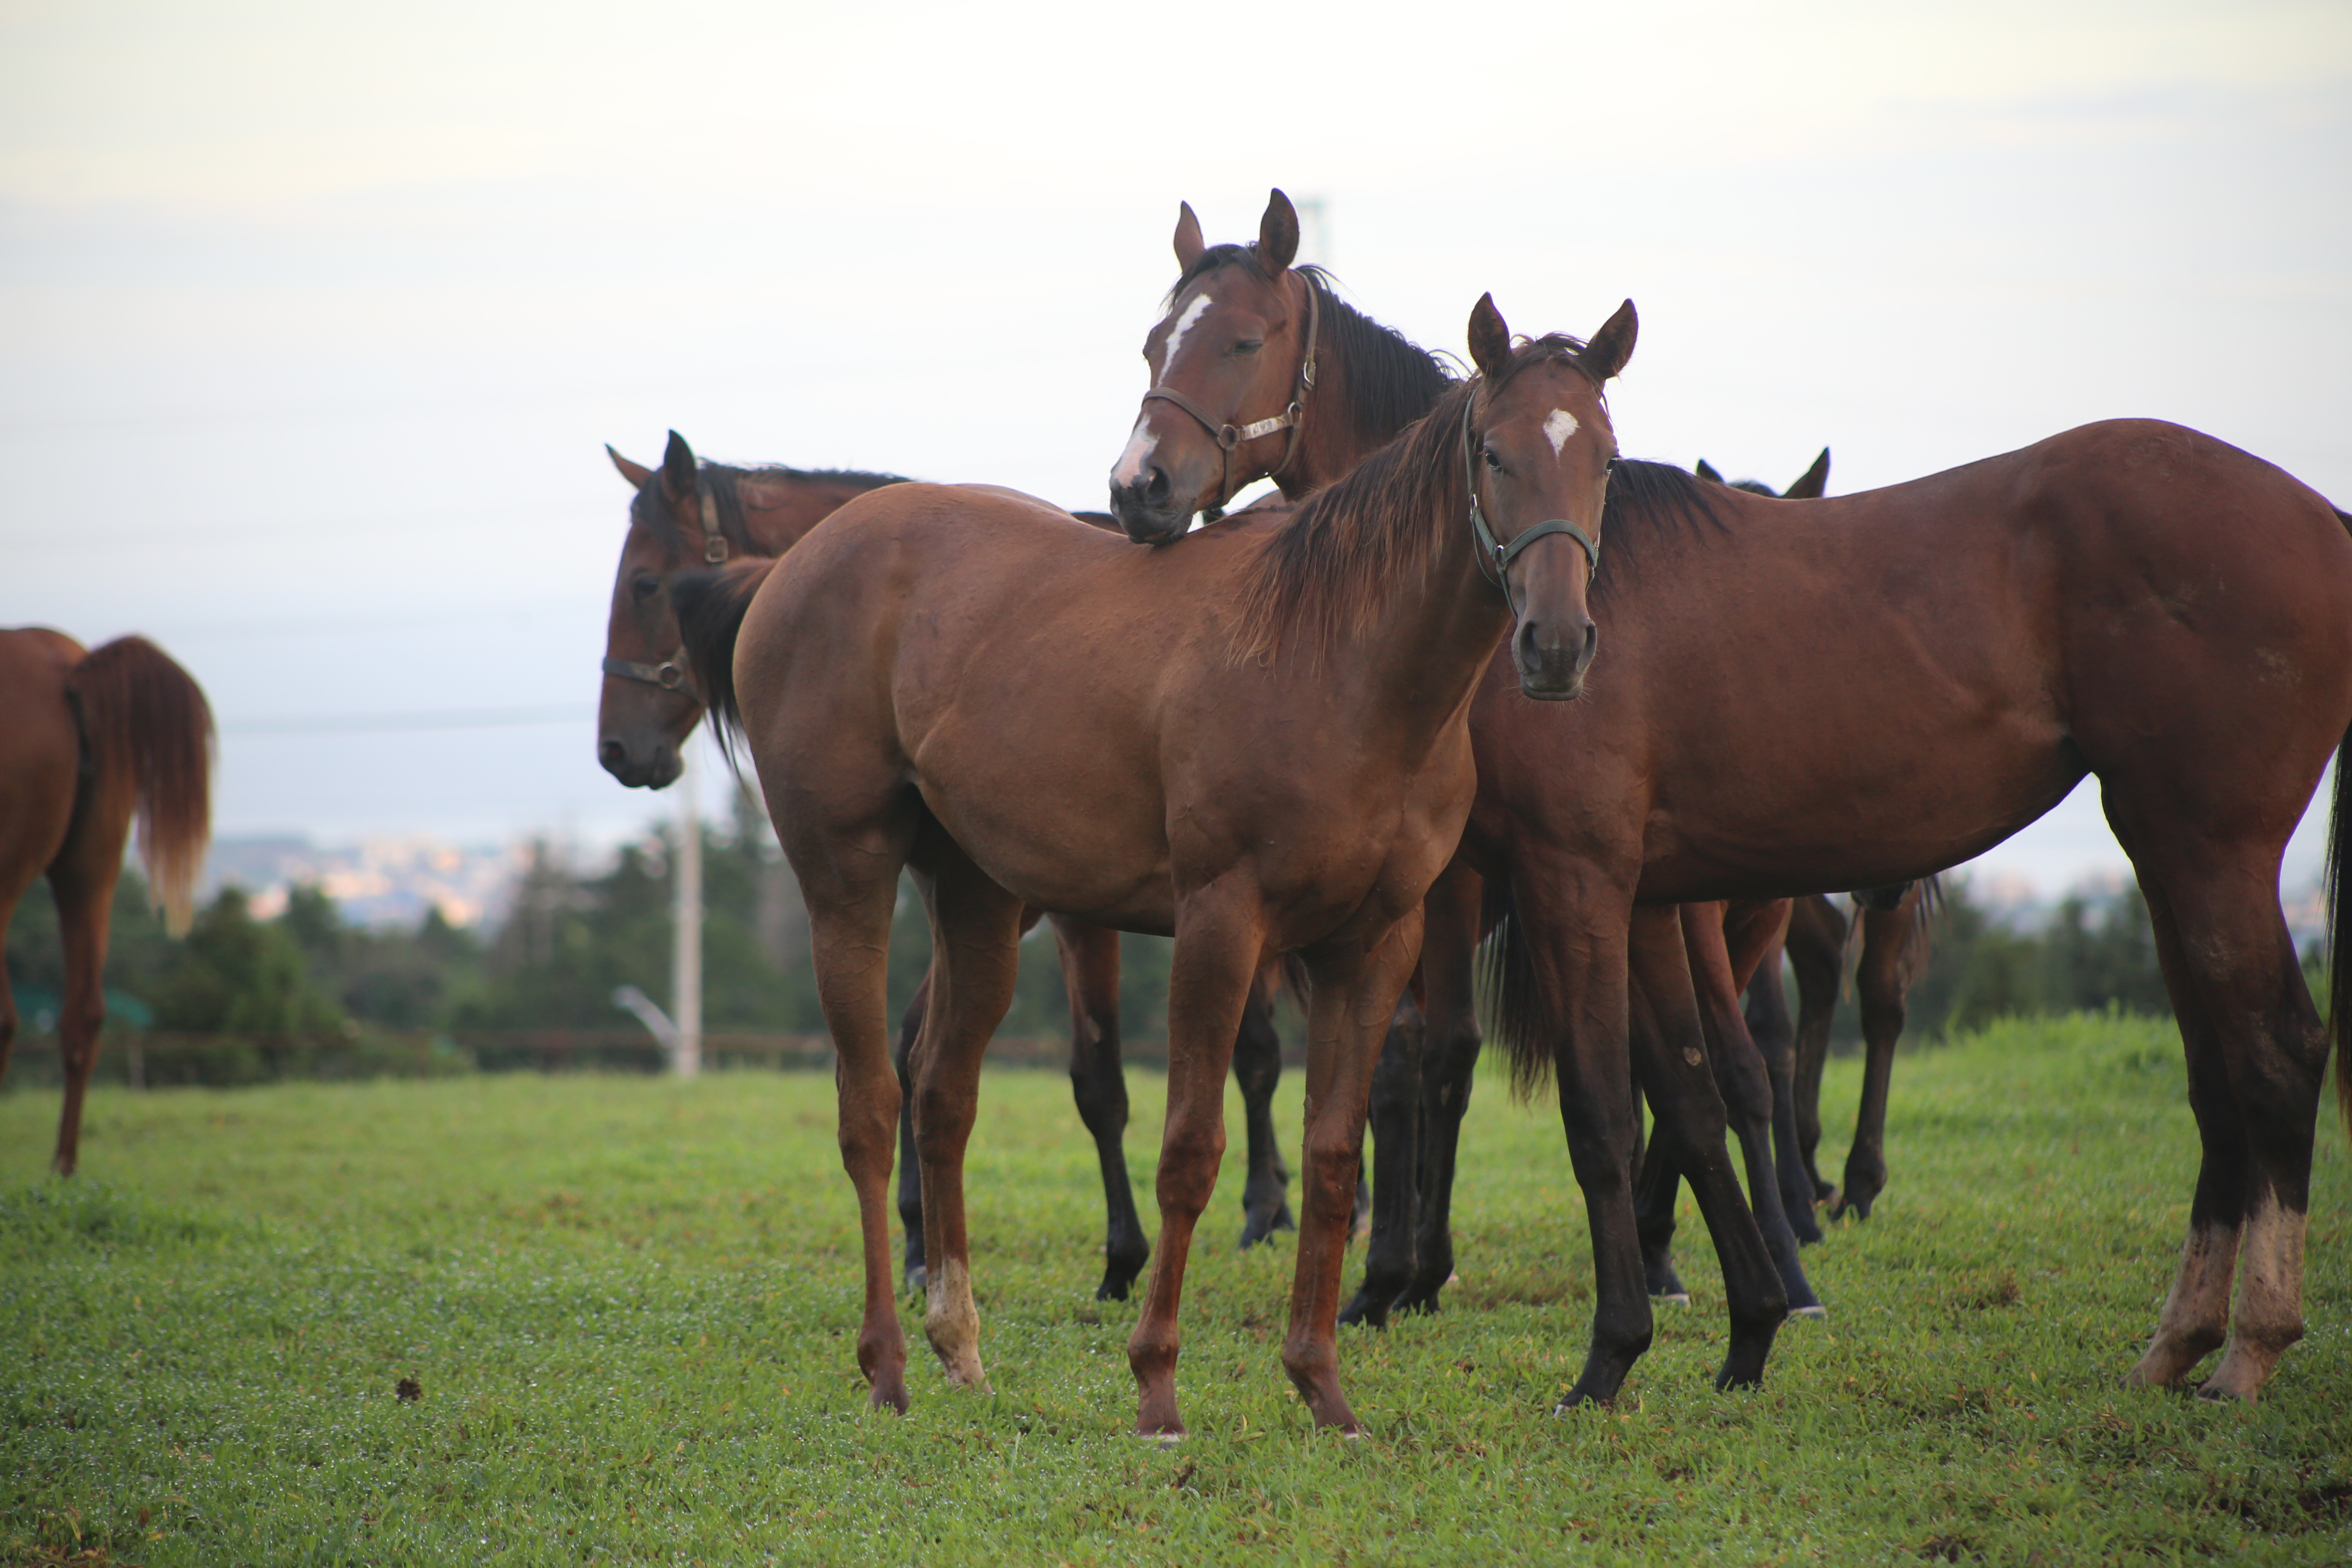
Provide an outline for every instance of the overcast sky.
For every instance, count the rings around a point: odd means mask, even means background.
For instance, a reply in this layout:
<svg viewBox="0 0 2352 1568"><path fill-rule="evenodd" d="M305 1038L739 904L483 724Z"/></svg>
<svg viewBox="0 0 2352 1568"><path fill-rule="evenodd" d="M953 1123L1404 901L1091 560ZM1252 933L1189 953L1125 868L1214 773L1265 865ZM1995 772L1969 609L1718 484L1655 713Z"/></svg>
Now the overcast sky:
<svg viewBox="0 0 2352 1568"><path fill-rule="evenodd" d="M0 4L0 454L12 472L0 521L0 624L54 623L91 642L134 628L158 637L205 682L223 723L219 831L417 832L489 842L541 827L604 839L668 807L596 768L592 729L604 612L627 498L600 444L653 461L672 425L709 456L994 481L1096 506L1144 384L1139 347L1167 283L1176 202L1191 199L1213 240L1251 237L1269 184L1325 204L1307 245L1367 310L1431 346L1458 350L1470 303L1489 289L1517 329L1589 331L1631 294L1644 330L1612 406L1627 452L1785 481L1830 444L1837 492L1911 478L2114 415L2169 416L2248 447L2352 506L2352 7L2333 4L1746 5L1108 7L207 4ZM1989 861L2053 889L2121 861L2087 789ZM433 714L535 721L341 731ZM2318 855L2307 826L2288 875L2307 881Z"/></svg>

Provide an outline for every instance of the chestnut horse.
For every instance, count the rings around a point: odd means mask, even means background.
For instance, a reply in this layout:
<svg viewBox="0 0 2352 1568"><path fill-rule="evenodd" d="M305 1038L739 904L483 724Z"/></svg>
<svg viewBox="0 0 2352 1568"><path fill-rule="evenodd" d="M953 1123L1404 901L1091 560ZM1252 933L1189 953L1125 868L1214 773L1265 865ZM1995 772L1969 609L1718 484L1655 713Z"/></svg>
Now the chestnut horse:
<svg viewBox="0 0 2352 1568"><path fill-rule="evenodd" d="M1190 206L1181 208L1174 243L1181 274L1145 349L1155 379L1111 479L1113 509L1131 531L1150 534L1221 508L1242 484L1270 472L1284 483L1306 468L1341 469L1428 406L1447 382L1428 355L1338 301L1317 268L1293 267L1297 225L1288 199L1273 192L1255 247L1204 247ZM1433 1306L1452 1266L1447 1221L1455 1138L1478 1048L1467 956L1441 942L1427 948L1417 988L1427 1011L1401 1003L1370 1091L1376 1167L1374 1223L1363 1284L1340 1321L1382 1323L1394 1306ZM1660 1109L1674 1113L1687 1099L1691 1138L1714 1177L1702 1194L1742 1313L1723 1374L1727 1382L1753 1382L1788 1302L1819 1310L1798 1258L1797 1240L1770 1190L1752 1215L1722 1152L1725 1107L1714 1089L1686 1084L1679 1053L1705 1048L1706 1041L1643 1035L1643 1059L1672 1050L1675 1063L1645 1073ZM1430 897L1430 921L1477 923L1479 879L1459 866L1448 870ZM1659 1005L1667 1016L1691 1016L1687 972L1655 976L1682 994ZM1740 1122L1760 1149L1769 1149L1766 1112ZM1761 1089L1767 1076L1757 1063L1742 1078Z"/></svg>
<svg viewBox="0 0 2352 1568"><path fill-rule="evenodd" d="M1181 1434L1174 1376L1183 1266L1223 1150L1222 1082L1240 1008L1268 954L1298 952L1311 977L1303 1209L1285 1366L1318 1424L1360 1430L1338 1380L1334 1323L1368 1089L1381 1033L1418 950L1421 899L1451 852L1475 786L1466 726L1468 697L1507 633L1525 687L1563 700L1581 688L1594 642L1583 602L1614 446L1600 390L1630 354L1635 324L1629 304L1586 345L1552 336L1515 350L1491 300L1480 300L1469 335L1481 378L1451 390L1398 440L1304 503L1185 536L1181 521L1131 551L1039 502L991 488L896 487L851 502L770 572L707 578L680 609L697 674L722 722L736 710L810 910L820 988L840 1056L841 1143L861 1204L867 1289L858 1354L878 1403L904 1408L904 1345L888 1286L884 1199L899 1089L888 1067L882 958L900 867L912 867L932 912L935 969L915 1092L929 1251L928 1333L952 1382L982 1383L964 1229L961 1162L974 1115L981 1049L1009 1001L1024 901L1120 928L1173 933L1168 1117L1157 1181L1163 1233L1130 1351L1142 1434Z"/></svg>
<svg viewBox="0 0 2352 1568"><path fill-rule="evenodd" d="M208 840L213 722L204 693L185 670L144 638L126 636L88 653L74 640L47 628L0 629L0 702L10 718L0 735L0 939L26 888L46 873L56 900L66 963L66 988L58 1030L64 1068L64 1098L52 1169L66 1176L76 1171L81 1111L105 1017L103 979L112 902L132 821L138 818L140 858L172 935L185 932ZM0 1075L5 1071L18 1021L4 968L0 968Z"/></svg>
<svg viewBox="0 0 2352 1568"><path fill-rule="evenodd" d="M614 777L631 787L664 787L678 777L680 749L704 711L686 661L668 588L679 573L744 558L773 559L851 498L903 479L894 476L855 471L744 468L698 461L687 442L673 430L659 469L647 468L606 447L614 465L636 490L613 590L599 716L599 758ZM1118 1017L1119 953L1118 932L1057 916L1052 921L1072 1014L1071 1078L1076 1109L1096 1145L1107 1205L1105 1267L1097 1299L1125 1300L1150 1253L1136 1206L1122 1143L1129 1113ZM1242 1194L1244 1247L1293 1224L1286 1198L1288 1176L1276 1140L1271 1104L1281 1073L1280 1041L1271 1016L1272 973L1255 986L1234 1045L1234 1073L1244 1104L1248 1164ZM908 1288L923 1289L922 1211L909 1098L901 1119L902 1166L898 1194ZM905 1014L897 1051L902 1086L926 997L919 987ZM1107 515L1075 514L1107 528Z"/></svg>
<svg viewBox="0 0 2352 1568"><path fill-rule="evenodd" d="M2251 1397L2300 1329L2300 1241L2324 1040L2275 900L2279 852L2352 717L2352 548L2341 513L2277 468L2206 437L2156 421L2089 426L2011 455L1867 495L1796 502L1755 498L1652 465L1619 464L1609 527L1621 544L1594 584L1612 633L1634 651L1608 662L1583 703L1543 710L1520 702L1499 659L1472 715L1480 785L1463 853L1505 915L1500 1012L1522 1082L1560 1070L1562 1113L1592 1223L1598 1290L1593 1349L1569 1401L1611 1397L1650 1339L1652 1321L1630 1194L1636 1125L1625 1058L1635 986L1648 1007L1643 1089L1674 1110L1707 1063L1676 903L1910 882L1983 852L2097 773L2112 825L2139 869L2189 1060L2205 1158L2176 1284L2135 1381L2173 1384L2229 1337L2211 1393ZM1257 419L1247 410L1139 427L1114 510L1151 521L1230 494L1229 454ZM1473 881L1450 871L1429 904L1422 973L1433 1011L1467 1012L1469 955L1484 926ZM1264 334L1208 331L1189 310L1159 331L1183 339L1205 378L1264 397ZM1717 1232L1733 1310L1734 1364L1768 1340L1777 1303ZM2352 966L2340 967L2333 1017L2340 1052L2352 1034ZM2232 1327L2229 1295L2242 1235L2251 1262ZM1706 1142L1681 1121L1684 1159Z"/></svg>

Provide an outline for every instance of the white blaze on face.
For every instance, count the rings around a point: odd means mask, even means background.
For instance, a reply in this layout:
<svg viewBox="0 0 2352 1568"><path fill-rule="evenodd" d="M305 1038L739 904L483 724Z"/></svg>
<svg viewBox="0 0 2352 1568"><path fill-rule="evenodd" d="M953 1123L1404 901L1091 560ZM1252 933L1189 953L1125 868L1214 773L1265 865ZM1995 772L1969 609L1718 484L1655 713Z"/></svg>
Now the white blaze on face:
<svg viewBox="0 0 2352 1568"><path fill-rule="evenodd" d="M1557 457L1562 453L1568 441L1574 436L1580 427L1579 422L1573 414L1563 407L1553 411L1547 418L1542 428Z"/></svg>
<svg viewBox="0 0 2352 1568"><path fill-rule="evenodd" d="M1139 416L1129 441L1118 458L1109 479L1113 488L1125 488L1139 480L1157 442L1157 434L1147 428L1150 416L1148 412Z"/></svg>
<svg viewBox="0 0 2352 1568"><path fill-rule="evenodd" d="M1209 309L1213 301L1205 290L1196 295L1176 321L1165 343L1161 363L1160 379L1164 382L1174 370L1181 343L1191 329Z"/></svg>

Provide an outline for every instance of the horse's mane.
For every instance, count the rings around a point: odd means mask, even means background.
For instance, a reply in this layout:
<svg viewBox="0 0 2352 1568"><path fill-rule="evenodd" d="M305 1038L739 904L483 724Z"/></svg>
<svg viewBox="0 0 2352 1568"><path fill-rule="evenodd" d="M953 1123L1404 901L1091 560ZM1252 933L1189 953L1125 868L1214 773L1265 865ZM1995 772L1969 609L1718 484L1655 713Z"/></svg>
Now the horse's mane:
<svg viewBox="0 0 2352 1568"><path fill-rule="evenodd" d="M1426 414L1329 487L1300 503L1269 538L1242 598L1234 649L1238 661L1271 658L1290 629L1302 626L1318 648L1362 637L1381 619L1398 584L1424 578L1446 535L1446 527L1431 525L1433 511L1459 512L1458 528L1469 531L1462 432L1464 408L1480 384L1460 381L1448 385ZM1494 389L1496 393L1528 365L1553 359L1575 360L1582 341L1555 334L1521 343Z"/></svg>
<svg viewBox="0 0 2352 1568"><path fill-rule="evenodd" d="M1727 533L1727 526L1712 503L1709 484L1676 465L1621 458L1612 466L1603 517L1601 563L1591 590L1596 602L1605 600L1612 585L1643 570L1663 545L1704 540L1709 532Z"/></svg>
<svg viewBox="0 0 2352 1568"><path fill-rule="evenodd" d="M1455 381L1441 360L1393 330L1373 320L1339 297L1333 277L1319 266L1307 265L1293 268L1318 296L1324 341L1345 365L1345 404L1336 413L1351 423L1360 438L1384 443L1424 414ZM1163 304L1170 308L1191 284L1227 267L1241 266L1265 279L1254 246L1225 244L1209 247L1183 269ZM1335 410L1318 405L1316 414L1328 418Z"/></svg>
<svg viewBox="0 0 2352 1568"><path fill-rule="evenodd" d="M842 486L861 492L908 481L903 476L849 469L799 469L782 465L746 467L700 460L698 464L698 474L709 484L721 532L739 552L751 548L739 484L747 480L766 483ZM640 517L663 549L675 550L689 547L668 507L656 504L645 508ZM657 474L646 489L652 492L659 481Z"/></svg>

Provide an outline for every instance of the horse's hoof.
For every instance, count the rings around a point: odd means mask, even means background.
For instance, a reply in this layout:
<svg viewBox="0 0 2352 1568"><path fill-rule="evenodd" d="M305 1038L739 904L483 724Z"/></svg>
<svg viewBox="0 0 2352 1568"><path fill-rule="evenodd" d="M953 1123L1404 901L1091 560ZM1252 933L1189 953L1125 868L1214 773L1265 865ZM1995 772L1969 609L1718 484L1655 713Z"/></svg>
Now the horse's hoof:
<svg viewBox="0 0 2352 1568"><path fill-rule="evenodd" d="M1139 1441L1164 1449L1179 1448L1187 1435L1181 1429L1174 1431L1147 1432L1139 1430L1132 1435Z"/></svg>
<svg viewBox="0 0 2352 1568"><path fill-rule="evenodd" d="M1825 1306L1817 1303L1791 1308L1789 1315L1793 1318L1802 1318L1825 1321L1829 1315Z"/></svg>
<svg viewBox="0 0 2352 1568"><path fill-rule="evenodd" d="M1380 1329L1385 1328L1392 1303L1388 1298L1376 1296L1365 1290L1360 1290L1339 1314L1338 1322L1341 1325L1359 1325Z"/></svg>
<svg viewBox="0 0 2352 1568"><path fill-rule="evenodd" d="M908 1268L905 1273L905 1286L909 1295L919 1298L927 1293L927 1267L918 1264Z"/></svg>
<svg viewBox="0 0 2352 1568"><path fill-rule="evenodd" d="M1685 1308L1689 1308L1692 1300L1686 1291L1675 1291L1653 1295L1653 1300L1660 1303Z"/></svg>

